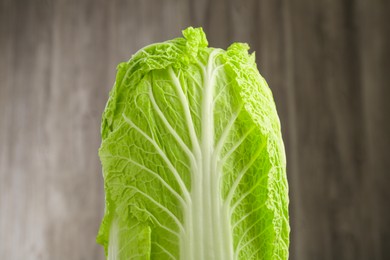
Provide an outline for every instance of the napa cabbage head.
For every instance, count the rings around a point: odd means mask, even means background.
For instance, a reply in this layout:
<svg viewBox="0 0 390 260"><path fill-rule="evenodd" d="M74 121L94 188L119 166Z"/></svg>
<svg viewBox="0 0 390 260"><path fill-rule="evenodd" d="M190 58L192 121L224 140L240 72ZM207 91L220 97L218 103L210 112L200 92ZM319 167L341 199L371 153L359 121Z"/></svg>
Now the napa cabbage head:
<svg viewBox="0 0 390 260"><path fill-rule="evenodd" d="M257 70L254 54L248 54L248 44L234 43L226 50L208 47L208 42L202 28L189 28L183 31L183 37L145 47L139 51L127 62L118 64L116 80L103 115L101 132L102 142L99 152L103 170L106 199L105 215L96 240L104 246L108 260L147 259L217 260L242 259L287 259L289 242L288 201L288 188L285 171L286 163L279 121L272 95L267 83Z"/></svg>

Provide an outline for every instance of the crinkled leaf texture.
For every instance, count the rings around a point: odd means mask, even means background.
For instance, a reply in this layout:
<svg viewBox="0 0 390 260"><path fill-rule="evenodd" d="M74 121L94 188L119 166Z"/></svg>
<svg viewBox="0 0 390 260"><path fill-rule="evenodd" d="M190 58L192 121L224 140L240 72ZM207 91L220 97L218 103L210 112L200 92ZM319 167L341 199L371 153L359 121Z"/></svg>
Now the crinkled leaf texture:
<svg viewBox="0 0 390 260"><path fill-rule="evenodd" d="M115 85L110 95L102 120L102 143L99 152L103 168L106 197L105 215L96 241L104 245L108 260L147 259L218 260L241 259L287 259L289 240L288 201L288 188L285 170L286 163L278 116L270 89L257 70L254 54L248 55L248 45L239 43L232 44L227 50L209 48L203 29L190 27L183 31L184 37L144 47L127 62L119 64Z"/></svg>

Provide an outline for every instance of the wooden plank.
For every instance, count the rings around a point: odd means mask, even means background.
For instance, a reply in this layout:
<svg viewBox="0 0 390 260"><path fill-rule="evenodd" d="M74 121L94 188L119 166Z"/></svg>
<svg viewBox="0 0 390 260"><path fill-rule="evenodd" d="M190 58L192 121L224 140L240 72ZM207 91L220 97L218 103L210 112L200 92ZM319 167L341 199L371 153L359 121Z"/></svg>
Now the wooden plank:
<svg viewBox="0 0 390 260"><path fill-rule="evenodd" d="M304 1L291 2L288 18L291 25L291 58L293 62L289 69L293 70L292 76L294 92L296 134L292 137L295 141L296 160L292 183L292 207L299 206L293 222L293 236L292 259L382 259L389 252L380 238L388 238L388 224L384 224L382 216L388 216L389 210L382 207L386 202L380 193L386 194L385 189L376 190L373 181L376 177L388 186L389 180L384 178L385 160L378 159L378 152L369 148L374 141L369 139L370 131L377 133L381 138L385 137L383 130L388 128L388 122L384 122L384 103L376 95L369 97L364 91L383 90L385 84L389 84L382 67L386 65L384 60L374 61L367 56L361 58L361 53L368 53L360 43L370 43L369 38L362 39L360 35L368 33L362 30L362 25L371 24L372 12L369 8L358 12L355 2L320 1L322 2ZM373 78L371 67L379 69L382 78L375 82L365 82L364 77ZM375 130L371 116L375 111L383 121L381 130ZM386 27L383 19L369 27L382 26L380 31L384 32ZM385 36L377 34L377 40L383 44L387 41ZM381 154L387 154L383 146L379 149ZM381 111L375 101L380 101ZM386 48L382 46L379 50L383 52ZM379 2L374 9L379 10ZM362 17L362 12L369 17Z"/></svg>
<svg viewBox="0 0 390 260"><path fill-rule="evenodd" d="M359 56L361 71L360 78L362 86L363 106L363 117L366 148L365 152L364 184L361 193L365 203L360 203L360 210L364 217L362 221L364 232L361 239L366 241L365 247L366 251L366 259L390 259L390 208L388 207L390 195L390 180L389 176L390 162L389 158L390 152L390 122L389 118L390 104L389 100L390 94L390 58L390 26L388 22L388 15L390 11L390 2L377 0L372 2L362 1L357 2L356 11L358 18L359 34L357 40L359 44Z"/></svg>
<svg viewBox="0 0 390 260"><path fill-rule="evenodd" d="M49 81L51 52L50 33L50 9L35 8L31 3L4 1L1 5L1 54L0 70L2 74L1 79L1 102L0 135L1 159L0 220L0 259L41 259L46 248L45 239L47 218L43 217L49 212L46 204L47 180L47 174L42 154L43 150L42 143L44 139L42 123L46 111L44 102Z"/></svg>
<svg viewBox="0 0 390 260"><path fill-rule="evenodd" d="M49 259L103 259L103 249L95 243L95 238L103 211L102 201L104 200L100 165L97 155L97 150L100 144L100 117L106 101L108 79L107 66L106 62L108 58L107 23L107 1L64 1L53 2L53 11L52 52L50 86L48 93L46 117L44 122L45 138L44 150L49 151L46 158L47 164L47 178L48 193L47 204L50 212L47 217L46 232L46 249L45 253Z"/></svg>

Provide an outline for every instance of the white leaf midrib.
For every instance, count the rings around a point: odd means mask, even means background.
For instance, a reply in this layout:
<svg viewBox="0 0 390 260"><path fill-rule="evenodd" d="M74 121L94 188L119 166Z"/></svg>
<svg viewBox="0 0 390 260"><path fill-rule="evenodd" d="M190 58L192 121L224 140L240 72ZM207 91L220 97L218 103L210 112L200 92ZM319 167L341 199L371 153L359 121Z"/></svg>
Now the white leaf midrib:
<svg viewBox="0 0 390 260"><path fill-rule="evenodd" d="M214 114L215 99L214 94L216 87L215 77L217 72L222 66L216 66L216 57L220 51L214 50L209 54L209 58L205 69L202 70L204 83L202 96L200 124L201 134L194 147L197 169L191 175L191 205L186 213L184 213L185 228L191 229L181 240L184 245L181 245L181 259L195 260L200 259L231 260L234 254L232 241L230 219L223 206L220 188L220 177L221 173L217 164L218 159L226 138L239 113L233 115L231 119L228 123L227 128L216 145L215 143ZM179 81L171 69L170 74L179 93L183 93ZM181 95L182 106L185 108L190 106L185 96ZM188 127L191 135L191 127Z"/></svg>

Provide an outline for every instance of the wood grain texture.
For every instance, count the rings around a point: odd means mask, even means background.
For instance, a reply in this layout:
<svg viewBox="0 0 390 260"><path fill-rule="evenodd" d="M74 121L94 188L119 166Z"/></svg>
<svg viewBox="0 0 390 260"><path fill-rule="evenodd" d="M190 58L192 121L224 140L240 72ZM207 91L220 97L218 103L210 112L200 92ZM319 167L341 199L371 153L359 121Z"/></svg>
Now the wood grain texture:
<svg viewBox="0 0 390 260"><path fill-rule="evenodd" d="M390 175L390 133L389 113L390 109L390 27L388 21L390 6L387 0L318 0L273 0L197 0L96 0L35 0L0 0L0 259L75 259L104 259L103 249L94 242L104 209L103 184L97 150L100 144L100 118L115 77L115 67L145 45L179 36L181 30L190 25L204 27L211 46L226 48L233 41L248 42L256 53L258 66L273 91L281 120L287 153L291 203L291 260L371 259L378 260L390 259Z"/></svg>

